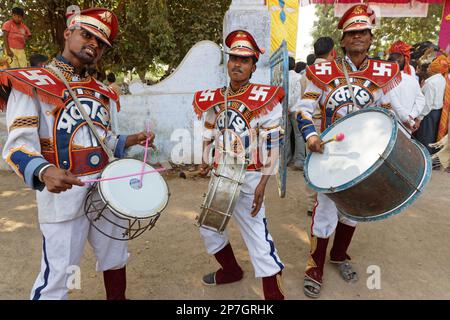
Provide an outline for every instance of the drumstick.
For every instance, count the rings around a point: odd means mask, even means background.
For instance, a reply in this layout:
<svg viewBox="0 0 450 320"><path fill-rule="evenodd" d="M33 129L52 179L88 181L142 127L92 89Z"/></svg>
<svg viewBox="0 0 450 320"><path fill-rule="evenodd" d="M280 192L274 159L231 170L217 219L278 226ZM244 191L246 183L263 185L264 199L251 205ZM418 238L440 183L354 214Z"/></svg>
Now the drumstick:
<svg viewBox="0 0 450 320"><path fill-rule="evenodd" d="M159 168L161 169L157 169L144 172L140 172L126 175L115 177L110 178L98 179L86 180L82 182L86 183L92 183L106 181L117 180L135 176L144 175L157 172L161 172L167 170L164 168Z"/></svg>
<svg viewBox="0 0 450 320"><path fill-rule="evenodd" d="M344 133L339 133L335 135L332 138L325 141L323 141L319 144L322 146L330 142L335 141L339 142L343 140L344 140L345 136Z"/></svg>
<svg viewBox="0 0 450 320"><path fill-rule="evenodd" d="M141 171L141 175L140 180L139 187L142 188L143 182L143 173L145 169L145 165L147 160L148 150L149 138L147 137L145 146L143 163ZM150 125L149 121L146 121L145 126L145 128L147 135L150 131Z"/></svg>

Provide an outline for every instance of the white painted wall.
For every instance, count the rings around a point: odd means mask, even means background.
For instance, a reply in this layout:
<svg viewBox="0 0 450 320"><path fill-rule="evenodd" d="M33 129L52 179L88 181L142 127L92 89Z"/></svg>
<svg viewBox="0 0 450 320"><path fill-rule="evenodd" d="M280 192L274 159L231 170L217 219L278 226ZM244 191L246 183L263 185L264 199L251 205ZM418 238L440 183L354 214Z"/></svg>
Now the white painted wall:
<svg viewBox="0 0 450 320"><path fill-rule="evenodd" d="M224 68L222 64L222 51L218 45L210 41L201 41L192 48L178 67L171 75L159 83L151 86L145 85L130 87L134 94L121 97L121 112L113 114L113 130L120 134L130 134L144 129L144 121L149 118L152 128L156 135L155 144L158 148L160 162L170 159L171 151L178 141L171 141L171 135L178 129L186 129L193 135L194 121L196 117L192 107L193 96L196 91L224 86L225 84ZM143 154L143 147L134 147L129 152L129 156L138 156Z"/></svg>

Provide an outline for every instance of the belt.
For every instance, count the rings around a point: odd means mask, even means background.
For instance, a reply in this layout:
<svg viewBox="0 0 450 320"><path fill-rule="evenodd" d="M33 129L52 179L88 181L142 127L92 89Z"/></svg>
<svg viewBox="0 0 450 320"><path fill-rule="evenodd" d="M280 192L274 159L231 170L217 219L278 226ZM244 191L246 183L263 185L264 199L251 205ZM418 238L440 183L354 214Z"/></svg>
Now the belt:
<svg viewBox="0 0 450 320"><path fill-rule="evenodd" d="M68 170L76 176L82 176L101 172L107 166L108 162L108 157L101 147L88 147L90 148L77 149L71 150L70 158L71 164ZM53 151L42 151L42 154L46 160L53 164L58 168L60 167L56 160L56 153Z"/></svg>

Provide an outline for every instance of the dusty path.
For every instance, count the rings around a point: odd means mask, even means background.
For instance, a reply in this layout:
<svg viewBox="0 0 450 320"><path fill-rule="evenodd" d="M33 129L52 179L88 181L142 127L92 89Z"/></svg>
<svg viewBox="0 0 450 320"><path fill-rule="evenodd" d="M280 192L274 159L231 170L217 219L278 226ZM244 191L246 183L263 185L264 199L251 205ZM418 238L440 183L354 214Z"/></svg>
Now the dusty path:
<svg viewBox="0 0 450 320"><path fill-rule="evenodd" d="M354 284L346 284L330 264L326 263L325 278L322 299L450 299L450 181L450 174L434 171L431 181L422 197L408 210L385 221L359 224L350 251L360 275L360 281ZM205 253L194 219L207 187L207 181L200 179L181 179L176 176L168 179L172 195L169 205L153 230L130 242L130 259L128 267L128 296L132 299L262 299L260 280L254 277L248 254L234 224L229 225L233 247L246 274L240 283L217 287L204 287L200 281L202 275L217 268L216 261ZM0 175L0 299L28 299L30 289L38 272L41 252L41 238L36 221L36 207L33 192L26 188L16 175L2 171ZM288 299L305 299L302 289L302 277L309 249L309 236L310 219L306 214L303 179L298 171L289 171L287 197L281 200L277 194L275 180L269 183L266 202L269 227L281 257L286 266L284 274L285 293ZM95 261L91 249L87 248L81 264L82 272L82 289L71 292L71 299L103 299L102 275L95 272ZM381 271L381 289L369 290L365 284L369 275L366 271L369 265L378 265Z"/></svg>

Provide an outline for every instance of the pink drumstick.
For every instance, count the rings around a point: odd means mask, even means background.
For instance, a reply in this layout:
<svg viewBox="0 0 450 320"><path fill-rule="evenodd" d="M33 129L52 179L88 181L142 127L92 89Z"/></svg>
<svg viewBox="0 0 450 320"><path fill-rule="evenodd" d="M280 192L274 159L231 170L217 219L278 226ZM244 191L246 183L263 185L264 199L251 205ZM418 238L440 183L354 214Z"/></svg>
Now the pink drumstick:
<svg viewBox="0 0 450 320"><path fill-rule="evenodd" d="M345 137L344 133L339 133L337 134L330 139L321 142L321 146L333 141L337 141L338 142L343 141Z"/></svg>
<svg viewBox="0 0 450 320"><path fill-rule="evenodd" d="M121 176L109 178L99 179L86 180L82 182L87 183L92 183L106 181L117 180L135 176L137 176L141 175L141 177L144 175L157 172L161 172L167 170L164 168L159 168L161 169L157 169L144 172L135 173Z"/></svg>
<svg viewBox="0 0 450 320"><path fill-rule="evenodd" d="M143 165L142 165L140 181L139 186L141 188L143 184L143 174L145 169L145 165L147 160L148 150L149 138L147 138L146 141L144 153ZM150 131L150 126L149 122L146 122L145 127L147 135Z"/></svg>

